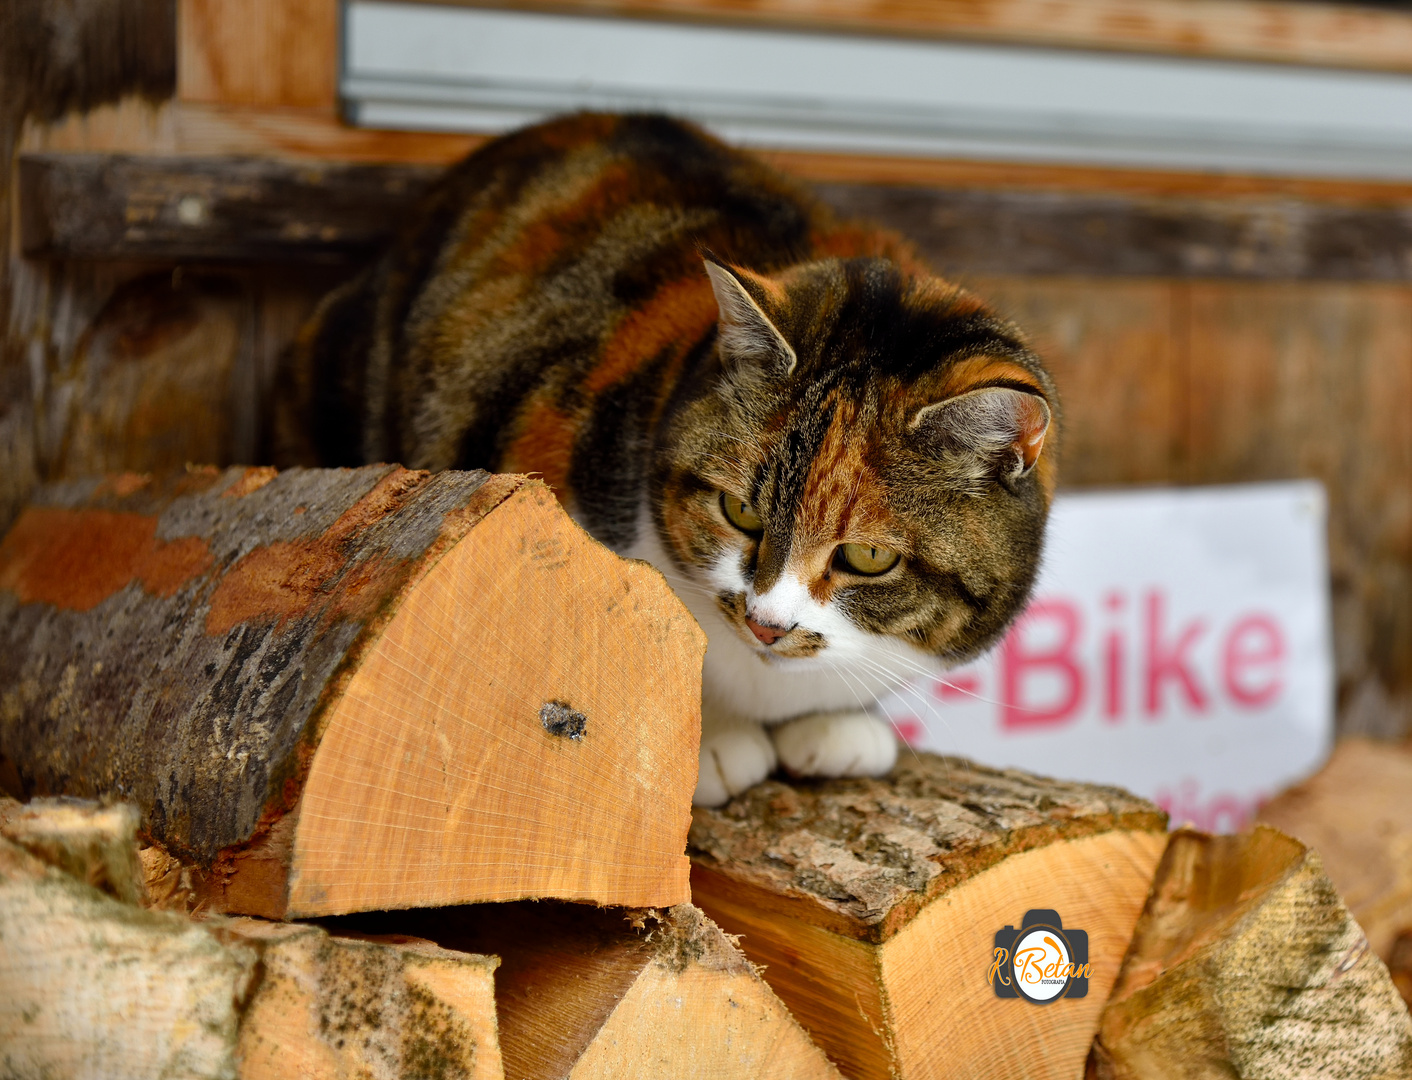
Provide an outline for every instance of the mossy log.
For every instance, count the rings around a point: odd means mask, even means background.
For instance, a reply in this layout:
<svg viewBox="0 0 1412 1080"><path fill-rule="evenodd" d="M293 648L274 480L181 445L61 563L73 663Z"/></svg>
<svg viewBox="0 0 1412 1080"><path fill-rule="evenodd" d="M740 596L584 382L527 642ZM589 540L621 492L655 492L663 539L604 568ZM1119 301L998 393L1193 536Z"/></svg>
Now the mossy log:
<svg viewBox="0 0 1412 1080"><path fill-rule="evenodd" d="M406 931L428 937L459 952L492 953L501 958L496 980L497 1014L506 1075L517 1080L618 1080L642 1077L705 1080L842 1080L839 1074L731 940L698 909L689 904L662 911L613 911L568 904L516 903L350 917L339 924Z"/></svg>
<svg viewBox="0 0 1412 1080"><path fill-rule="evenodd" d="M1088 1069L1089 1080L1228 1080L1233 1077L1281 1080L1390 1080L1412 1076L1412 1021L1385 968L1323 872L1318 855L1275 829L1261 825L1249 834L1214 837L1185 829L1173 834L1103 1017Z"/></svg>
<svg viewBox="0 0 1412 1080"><path fill-rule="evenodd" d="M696 769L703 636L656 570L618 558L573 524L544 485L526 478L374 466L353 470L200 469L164 479L124 476L45 488L0 545L0 779L19 794L126 799L138 806L153 885L187 908L280 917L543 896L642 906L678 904L689 896L685 841Z"/></svg>
<svg viewBox="0 0 1412 1080"><path fill-rule="evenodd" d="M1166 841L1166 816L1156 807L1117 789L1058 781L931 755L906 755L889 778L802 783L765 782L717 810L697 809L691 835L693 900L727 932L741 935L742 947L794 1014L846 1075L855 1078L1025 1077L1070 1080L1081 1072L1099 1017ZM1088 973L1043 1006L997 993L991 973L999 947L1013 970L1013 932L1032 912L1086 934ZM1077 950L1078 933L1065 939Z"/></svg>

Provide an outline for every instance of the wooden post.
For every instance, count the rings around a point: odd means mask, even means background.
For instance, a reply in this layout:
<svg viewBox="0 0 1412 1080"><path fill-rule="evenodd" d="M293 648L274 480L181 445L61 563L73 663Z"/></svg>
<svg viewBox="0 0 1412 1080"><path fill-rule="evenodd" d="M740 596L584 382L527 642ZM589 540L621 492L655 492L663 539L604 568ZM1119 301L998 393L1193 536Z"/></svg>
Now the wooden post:
<svg viewBox="0 0 1412 1080"><path fill-rule="evenodd" d="M129 476L49 488L26 510L0 548L0 769L24 793L128 798L139 807L152 884L177 906L278 917L545 896L645 907L683 902L689 894L684 848L697 761L703 636L656 570L617 558L571 523L545 485L524 478L370 467L354 470L198 470L162 481Z"/></svg>
<svg viewBox="0 0 1412 1080"><path fill-rule="evenodd" d="M1239 836L1209 836L1186 829L1173 834L1102 1020L1089 1069L1090 1080L1156 1080L1162 1078L1266 1077L1281 1080L1379 1080L1412 1075L1412 1022L1385 969L1322 870L1318 856L1290 837L1264 826Z"/></svg>
<svg viewBox="0 0 1412 1080"><path fill-rule="evenodd" d="M1166 840L1165 815L1151 804L1115 789L984 768L962 759L905 754L890 778L792 785L768 780L720 809L696 810L691 839L693 900L727 932L742 935L741 946L799 1020L846 1075L854 1078L1015 1077L1070 1079L1081 1072L1097 1023ZM1086 936L1088 980L1064 987L1064 998L1039 1007L1017 997L999 997L989 977L997 946L1013 950L1015 933L1034 912Z"/></svg>
<svg viewBox="0 0 1412 1080"><path fill-rule="evenodd" d="M686 903L665 911L611 911L570 904L520 903L347 918L349 925L402 929L431 938L457 951L493 953L501 958L496 993L500 1041L507 1076L516 1080L614 1080L641 1077L692 1077L701 1080L842 1080L838 1073L730 939L698 909Z"/></svg>

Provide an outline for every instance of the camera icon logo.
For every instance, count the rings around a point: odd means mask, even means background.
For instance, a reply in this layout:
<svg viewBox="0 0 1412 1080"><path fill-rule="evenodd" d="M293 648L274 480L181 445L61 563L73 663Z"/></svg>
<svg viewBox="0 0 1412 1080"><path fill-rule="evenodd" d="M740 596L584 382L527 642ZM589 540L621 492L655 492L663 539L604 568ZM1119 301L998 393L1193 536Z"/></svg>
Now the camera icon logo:
<svg viewBox="0 0 1412 1080"><path fill-rule="evenodd" d="M1055 910L1031 909L1025 913L1019 930L1008 925L996 932L989 978L996 996L1002 998L1020 997L1034 1004L1049 1004L1064 997L1081 998L1087 995L1090 970L1088 932L1076 929L1064 929L1061 918Z"/></svg>

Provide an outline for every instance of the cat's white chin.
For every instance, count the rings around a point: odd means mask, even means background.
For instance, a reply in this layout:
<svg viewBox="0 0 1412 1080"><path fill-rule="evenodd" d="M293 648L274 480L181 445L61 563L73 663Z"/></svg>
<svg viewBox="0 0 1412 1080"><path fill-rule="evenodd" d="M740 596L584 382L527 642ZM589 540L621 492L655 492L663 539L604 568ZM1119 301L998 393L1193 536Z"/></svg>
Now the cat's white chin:
<svg viewBox="0 0 1412 1080"><path fill-rule="evenodd" d="M773 724L810 714L865 710L911 677L943 669L936 660L898 639L871 634L854 626L838 609L821 607L810 613L806 625L822 634L827 643L818 654L807 657L766 656L721 614L714 598L718 592L744 591L747 586L729 559L714 569L708 582L689 581L672 563L645 510L639 518L636 540L624 555L645 560L659 569L708 636L708 649L703 668L703 706L708 713Z"/></svg>

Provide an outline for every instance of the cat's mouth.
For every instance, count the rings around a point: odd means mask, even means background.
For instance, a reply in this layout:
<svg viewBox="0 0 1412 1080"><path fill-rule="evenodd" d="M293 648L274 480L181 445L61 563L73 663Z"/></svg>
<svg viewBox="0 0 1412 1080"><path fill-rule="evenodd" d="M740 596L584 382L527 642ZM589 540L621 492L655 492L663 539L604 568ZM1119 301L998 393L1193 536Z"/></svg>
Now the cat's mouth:
<svg viewBox="0 0 1412 1080"><path fill-rule="evenodd" d="M738 592L717 594L717 607L725 618L762 661L766 662L813 657L823 652L829 641L823 634L797 624L791 627L778 627L756 622L748 613L745 593Z"/></svg>

